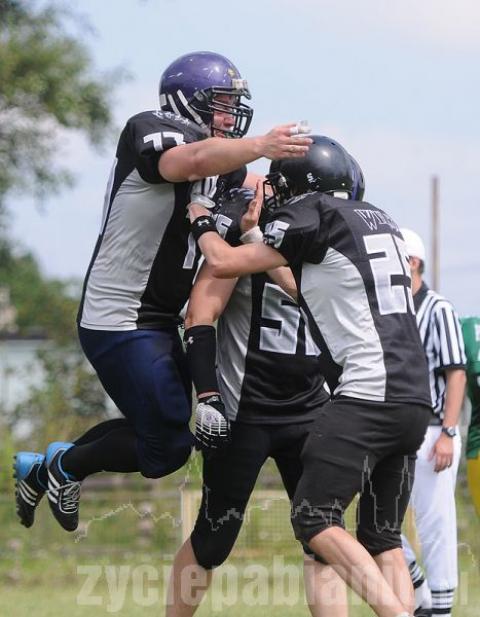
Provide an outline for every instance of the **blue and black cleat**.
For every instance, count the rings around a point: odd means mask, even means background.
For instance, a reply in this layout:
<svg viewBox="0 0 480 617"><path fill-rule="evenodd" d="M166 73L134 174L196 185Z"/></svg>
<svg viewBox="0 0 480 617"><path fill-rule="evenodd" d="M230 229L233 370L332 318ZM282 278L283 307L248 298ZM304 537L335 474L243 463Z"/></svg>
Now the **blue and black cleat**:
<svg viewBox="0 0 480 617"><path fill-rule="evenodd" d="M48 472L48 497L51 510L58 523L67 531L74 531L77 529L79 520L79 507L81 482L77 481L73 476L65 471L62 466L62 455L75 444L64 442L53 442L48 446L46 454L46 460Z"/></svg>
<svg viewBox="0 0 480 617"><path fill-rule="evenodd" d="M16 511L22 525L28 528L32 526L34 522L36 508L48 488L41 481L39 477L39 471L44 463L45 459L43 454L32 452L18 452L14 457L14 464L13 464L15 483L15 491Z"/></svg>

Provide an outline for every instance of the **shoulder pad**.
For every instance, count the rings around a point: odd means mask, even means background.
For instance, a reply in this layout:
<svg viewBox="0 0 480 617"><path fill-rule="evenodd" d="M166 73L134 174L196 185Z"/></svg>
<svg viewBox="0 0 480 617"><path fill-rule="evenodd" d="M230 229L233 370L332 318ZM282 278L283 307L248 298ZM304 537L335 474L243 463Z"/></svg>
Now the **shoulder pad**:
<svg viewBox="0 0 480 617"><path fill-rule="evenodd" d="M157 110L150 112L163 123L167 127L174 128L183 132L187 136L191 137L190 141L196 141L207 138L211 135L207 130L203 129L198 125L186 118L168 111Z"/></svg>

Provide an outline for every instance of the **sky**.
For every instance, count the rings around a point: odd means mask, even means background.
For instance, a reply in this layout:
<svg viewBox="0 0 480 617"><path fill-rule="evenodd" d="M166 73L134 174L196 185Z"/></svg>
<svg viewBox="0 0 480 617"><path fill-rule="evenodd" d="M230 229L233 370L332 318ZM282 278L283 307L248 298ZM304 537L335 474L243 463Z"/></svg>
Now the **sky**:
<svg viewBox="0 0 480 617"><path fill-rule="evenodd" d="M132 0L65 2L89 22L92 32L82 34L99 72L122 66L132 77L117 88L112 108L119 132L131 114L158 107L158 81L163 70L177 56L196 50L217 51L231 59L249 83L255 111L250 134L263 134L276 125L307 119L315 134L325 134L338 140L356 157L365 172L366 200L387 211L402 226L412 228L423 237L429 256L431 249L430 187L432 175L438 175L440 191L440 292L450 298L461 315L480 314L480 123L479 119L480 5L477 0L340 0L262 0L231 3L214 0ZM83 277L98 233L105 189L116 146L115 140L98 153L80 135L68 133L60 135L58 157L76 175L75 187L47 200L41 212L32 199L24 197L11 202L13 233L18 243L35 253L46 275L54 277ZM269 161L262 160L251 166L255 172L267 172ZM427 257L427 283L430 274Z"/></svg>

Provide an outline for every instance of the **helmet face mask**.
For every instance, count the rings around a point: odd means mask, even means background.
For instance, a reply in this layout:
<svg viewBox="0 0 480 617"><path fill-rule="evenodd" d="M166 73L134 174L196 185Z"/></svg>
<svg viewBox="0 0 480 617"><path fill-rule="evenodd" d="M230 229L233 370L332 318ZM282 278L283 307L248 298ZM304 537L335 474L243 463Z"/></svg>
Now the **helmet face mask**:
<svg viewBox="0 0 480 617"><path fill-rule="evenodd" d="M242 97L251 98L246 80L242 79L237 69L227 58L212 52L195 52L178 58L165 70L160 81L160 108L174 113L194 122L212 135L220 134L226 137L235 138L244 136L248 130L253 116L253 109L241 101ZM233 122L229 125L214 126L215 114L229 115ZM231 101L224 100L231 96Z"/></svg>
<svg viewBox="0 0 480 617"><path fill-rule="evenodd" d="M365 186L363 174L359 165L339 143L327 137L311 135L313 143L305 157L292 159L285 159L272 162L266 183L273 192L273 198L265 196L267 208L277 207L292 197L311 192L318 192L328 194L338 198L353 200L362 200ZM279 176L283 179L279 185Z"/></svg>
<svg viewBox="0 0 480 617"><path fill-rule="evenodd" d="M253 110L247 105L241 102L241 97L250 98L250 94L246 85L246 80L235 80L245 82L245 87L240 90L235 90L224 88L212 88L197 92L190 104L191 108L197 112L204 120L206 125L210 126L212 134L220 132L226 137L233 138L238 138L244 136L248 131L253 115ZM233 124L227 128L215 125L215 114L222 114L230 116L233 120ZM222 99L229 97L231 102Z"/></svg>
<svg viewBox="0 0 480 617"><path fill-rule="evenodd" d="M270 171L263 183L263 208L270 212L281 206L286 201L292 197L292 193L288 185L287 180L281 172L277 171Z"/></svg>

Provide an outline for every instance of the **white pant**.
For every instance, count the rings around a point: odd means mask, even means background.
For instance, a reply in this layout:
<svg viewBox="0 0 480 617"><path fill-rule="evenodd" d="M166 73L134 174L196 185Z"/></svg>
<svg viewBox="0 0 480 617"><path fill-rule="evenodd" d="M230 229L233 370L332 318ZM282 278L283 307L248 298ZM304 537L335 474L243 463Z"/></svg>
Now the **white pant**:
<svg viewBox="0 0 480 617"><path fill-rule="evenodd" d="M432 449L441 432L441 426L429 426L423 443L417 454L415 477L410 504L414 511L416 526L419 538L427 581L430 589L438 591L456 588L458 583L457 562L457 534L455 496L455 486L461 451L461 441L459 433L454 437L454 452L452 466L438 473L434 471L435 459L428 460ZM409 564L416 559L414 552L404 536L402 538L405 557Z"/></svg>

